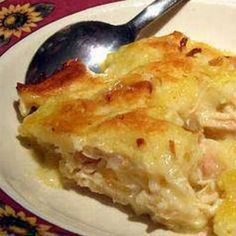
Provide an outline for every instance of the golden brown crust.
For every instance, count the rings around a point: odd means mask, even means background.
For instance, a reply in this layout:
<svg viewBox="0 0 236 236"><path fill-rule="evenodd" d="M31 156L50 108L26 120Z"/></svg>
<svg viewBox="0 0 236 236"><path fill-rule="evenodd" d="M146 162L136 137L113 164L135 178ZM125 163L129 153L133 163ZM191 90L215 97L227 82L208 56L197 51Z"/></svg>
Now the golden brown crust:
<svg viewBox="0 0 236 236"><path fill-rule="evenodd" d="M60 107L56 107L58 108L44 120L43 126L48 127L52 129L53 133L76 133L76 130L83 130L87 127L92 126L93 122L99 119L99 115L96 116L94 113L96 109L96 103L92 101L86 100L74 100L72 101L66 101L62 103Z"/></svg>
<svg viewBox="0 0 236 236"><path fill-rule="evenodd" d="M130 100L128 99L133 99L134 96L140 96L140 94L144 94L146 93L147 95L152 93L152 83L149 81L139 81L137 82L129 85L125 85L121 83L117 85L110 91L105 94L105 100L109 103L115 100L123 99L123 100L125 99ZM125 96L126 98L123 97Z"/></svg>
<svg viewBox="0 0 236 236"><path fill-rule="evenodd" d="M23 104L22 113L25 113L22 115L27 115L29 112L31 107L37 107L45 103L48 99L53 98L57 96L63 96L66 98L71 98L69 97L78 98L76 97L88 98L92 96L98 92L106 87L109 82L105 81L105 78L102 76L92 74L79 60L75 61L68 61L61 70L57 72L47 79L37 84L26 84L17 83L17 91L21 99L21 104Z"/></svg>
<svg viewBox="0 0 236 236"><path fill-rule="evenodd" d="M147 39L148 45L154 48L162 49L165 53L175 52L179 52L181 41L183 45L183 39L183 38L187 38L181 33L176 31L171 34L167 36L159 37L157 41L155 37ZM186 44L184 45L185 47L186 45Z"/></svg>
<svg viewBox="0 0 236 236"><path fill-rule="evenodd" d="M54 74L52 76L38 84L31 84L25 85L27 84L18 83L16 88L19 94L26 93L33 93L36 95L42 96L48 94L52 93L54 91L59 89L63 89L77 80L82 80L85 76L87 72L88 74L86 67L79 61L67 61L69 62L65 63L62 69Z"/></svg>
<svg viewBox="0 0 236 236"><path fill-rule="evenodd" d="M94 191L103 193L124 204L130 203L138 213L149 213L154 220L172 227L184 225L197 230L205 226L208 220L212 218L217 208L219 193L217 187L215 171L219 165L230 166L235 158L235 150L228 158L228 151L235 147L236 119L236 61L234 56L229 56L205 44L192 41L180 32L157 38L144 39L123 47L113 54L109 55L104 65L104 73L100 75L95 75L90 72L79 62L69 62L64 69L38 85L17 85L21 106L29 109L34 105L39 109L25 117L19 130L21 135L28 138L37 140L39 144L46 143L52 145L62 152L62 167L64 175L76 181L79 185L89 187ZM134 193L128 188L133 188L137 183L139 197L133 199ZM102 185L99 176L94 175L98 169L105 180ZM233 137L232 142L225 144L222 138ZM104 165L103 158L110 164L103 170ZM87 180L82 174L87 174L90 172ZM121 185L128 179L127 185ZM132 173L134 178L129 178ZM121 176L121 181L117 184ZM23 114L27 115L28 111Z"/></svg>
<svg viewBox="0 0 236 236"><path fill-rule="evenodd" d="M190 72L192 68L196 69L196 65L200 61L207 59L209 61L220 55L218 51L204 44L191 42L186 36L179 32L175 32L172 34L157 38L153 37L136 42L123 48L116 54L111 54L105 64L104 69L106 73L99 75L92 74L80 61L70 61L64 65L63 69L56 73L46 80L38 84L32 85L17 84L17 90L21 100L22 110L27 110L21 113L28 113L31 107L37 107L43 104L49 99L58 95L62 95L75 98L84 98L88 99L103 90L114 86L112 84L116 85L119 80L125 81L130 80L138 81L143 80L142 72L132 73L127 76L128 73L135 69L144 67L146 73L149 69L150 74L156 75L161 71L163 75L166 71L166 76L162 76L164 80L176 81L171 70L181 70L184 72ZM123 53L127 50L131 51L125 61ZM107 94L107 98L120 95L113 91L111 95ZM116 74L125 75L124 78L118 78ZM140 85L152 87L145 82L146 85ZM109 61L113 61L111 66ZM107 71L107 66L110 66Z"/></svg>
<svg viewBox="0 0 236 236"><path fill-rule="evenodd" d="M152 90L152 86L151 82L147 81L141 81L129 85L125 85L121 83L115 87L110 91L104 94L104 98L103 96L94 100L85 100L80 99L74 100L68 100L60 103L50 115L45 120L44 126L53 127L53 132L64 133L76 133L81 132L92 126L98 122L105 119L110 114L115 114L120 112L123 110L127 110L127 106L129 106L128 110L131 110L140 105L139 102L145 103L145 101L150 99Z"/></svg>
<svg viewBox="0 0 236 236"><path fill-rule="evenodd" d="M162 133L166 131L168 128L168 122L167 122L163 120L159 120L151 118L147 113L147 110L143 109L141 109L133 112L127 113L122 116L118 115L112 118L107 120L103 123L101 124L105 129L109 128L114 130L118 129L122 129L123 127L127 127L131 130L133 131L137 131L146 135L148 135L152 132Z"/></svg>
<svg viewBox="0 0 236 236"><path fill-rule="evenodd" d="M156 54L161 53L162 57L153 58L148 64L141 56L139 60L140 65L126 74L119 77L108 74L94 75L86 69L84 65L78 61L71 61L66 64L63 69L52 76L48 79L36 85L26 85L18 84L17 89L21 99L21 103L30 108L33 106L37 107L52 99L56 99L55 103L56 109L54 105L46 120L45 124L53 127L54 132L77 132L89 127L95 122L108 116L129 112L138 108L156 107L158 111L164 111L174 107L170 120L172 121L172 115L177 119L182 119L182 116L189 116L185 111L194 108L194 103L197 103L198 97L208 82L202 79L205 75L206 68L220 63L215 55L220 55L220 52L202 43L194 43L181 33L175 32L169 35L158 38L154 37L137 42L126 47L126 49L132 56L133 50L141 46L146 49L146 47L155 49ZM125 68L129 68L129 64L123 59L123 48L114 56L116 57L111 59L113 63L120 63ZM163 119L167 119L165 114L154 112L154 117ZM233 59L224 57L224 61L233 61Z"/></svg>

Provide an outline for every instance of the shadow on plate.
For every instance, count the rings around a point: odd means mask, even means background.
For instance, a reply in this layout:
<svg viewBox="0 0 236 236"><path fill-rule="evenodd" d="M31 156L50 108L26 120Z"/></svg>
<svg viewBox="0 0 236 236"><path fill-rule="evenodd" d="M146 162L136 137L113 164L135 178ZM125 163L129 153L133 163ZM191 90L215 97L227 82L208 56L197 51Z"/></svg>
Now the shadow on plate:
<svg viewBox="0 0 236 236"><path fill-rule="evenodd" d="M163 226L156 223L153 223L148 215L143 215L137 216L131 208L130 206L127 206L116 203L113 202L112 199L104 195L97 193L92 192L86 187L80 187L76 185L77 184L71 182L67 182L64 186L66 189L74 191L79 194L90 198L94 199L104 205L110 207L115 208L127 215L129 221L142 223L146 225L147 227L145 232L150 233L158 229L164 229L164 227Z"/></svg>

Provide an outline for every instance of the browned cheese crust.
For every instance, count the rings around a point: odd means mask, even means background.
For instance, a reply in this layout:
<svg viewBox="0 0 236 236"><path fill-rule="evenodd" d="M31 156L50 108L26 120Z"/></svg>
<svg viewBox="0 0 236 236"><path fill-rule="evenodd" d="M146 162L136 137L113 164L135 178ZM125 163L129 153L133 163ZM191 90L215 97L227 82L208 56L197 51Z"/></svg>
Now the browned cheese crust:
<svg viewBox="0 0 236 236"><path fill-rule="evenodd" d="M37 143L43 147L51 147L56 154L60 154L60 170L63 175L80 185L88 187L93 191L107 195L119 203L131 205L137 214L148 213L154 221L165 225L174 230L204 230L214 222L214 232L220 236L233 236L236 231L236 213L232 209L236 209L236 205L230 199L236 195L236 186L233 180L236 175L236 163L234 159L236 152L235 134L236 130L236 60L234 56L211 47L206 44L192 41L180 32L175 32L167 36L146 38L123 47L114 53L110 54L102 66L103 73L95 74L90 71L79 61L70 61L59 71L46 80L36 85L17 84L17 89L20 99L20 110L24 119L19 129L20 135Z"/></svg>

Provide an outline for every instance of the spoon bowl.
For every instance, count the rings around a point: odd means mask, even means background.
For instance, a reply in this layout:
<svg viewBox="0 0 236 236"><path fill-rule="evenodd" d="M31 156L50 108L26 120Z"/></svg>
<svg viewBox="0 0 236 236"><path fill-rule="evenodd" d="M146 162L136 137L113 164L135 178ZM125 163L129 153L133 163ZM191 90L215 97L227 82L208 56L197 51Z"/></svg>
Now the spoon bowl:
<svg viewBox="0 0 236 236"><path fill-rule="evenodd" d="M50 37L39 47L30 64L26 75L25 84L35 84L44 80L56 71L60 69L65 62L71 59L79 59L91 70L96 73L100 73L100 65L105 59L108 53L115 51L121 46L135 41L141 30L153 21L159 18L171 9L185 1L183 0L156 0L126 24L116 26L107 23L95 21L89 21L79 22L68 26L60 30Z"/></svg>
<svg viewBox="0 0 236 236"><path fill-rule="evenodd" d="M93 72L100 73L99 65L106 57L108 53L116 50L122 45L127 44L135 40L135 36L127 25L115 26L102 22L90 21L80 22L66 27L56 33L44 42L42 46L38 50L33 58L27 73L26 80L27 83L36 83L55 72L56 70L60 69L61 65L68 60L78 58L90 68Z"/></svg>

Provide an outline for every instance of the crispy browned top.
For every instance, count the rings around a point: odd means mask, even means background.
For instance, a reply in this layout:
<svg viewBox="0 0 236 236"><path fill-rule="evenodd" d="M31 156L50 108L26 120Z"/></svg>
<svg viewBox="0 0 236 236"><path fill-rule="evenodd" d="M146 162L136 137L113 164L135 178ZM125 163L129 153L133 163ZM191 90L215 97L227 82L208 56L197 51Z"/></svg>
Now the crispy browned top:
<svg viewBox="0 0 236 236"><path fill-rule="evenodd" d="M227 196L215 219L218 235L222 235L226 224L231 225L227 228L227 234L236 222L236 214L231 214L236 202L230 202L235 196L235 174L236 164L235 160L236 146L235 138L236 128L236 62L235 56L230 56L203 43L192 41L180 32L175 32L167 36L146 38L121 48L117 52L110 54L102 66L104 73L97 75L92 73L82 64L78 61L71 61L66 64L63 69L44 81L36 85L25 85L18 83L17 88L20 99L20 111L25 118L19 129L20 135L35 140L40 144L48 144L53 146L69 160L74 163L73 155L88 149L98 150L118 165L117 170L122 156L125 165L120 169L126 168L125 162L130 163L130 170L146 175L144 186L147 190L148 196L154 196L157 201L150 204L155 207L158 221L164 216L164 224L170 222L171 227L180 222L189 228L200 229L206 225L206 221L212 219L220 195L216 179L218 174L224 170L234 169L233 173L225 176L219 187L226 190ZM81 171L75 166L75 175L69 164L67 174L76 176ZM164 209L164 215L159 214L161 208L156 208L159 202ZM185 215L179 222L181 211ZM29 113L32 107L36 108L35 112ZM153 181L161 185L152 185ZM160 195L163 189L166 195ZM129 178L129 170L125 176ZM140 197L138 204L142 204ZM221 224L223 217L225 224Z"/></svg>
<svg viewBox="0 0 236 236"><path fill-rule="evenodd" d="M213 92L206 96L211 96L218 93L218 89L229 82L221 77L223 67L234 78L235 69L234 67L235 61L233 57L223 56L221 52L202 43L193 42L181 33L176 32L172 34L158 38L154 37L141 40L122 48L113 54L109 55L103 66L104 73L99 75L93 74L79 61L70 61L64 65L63 69L41 83L34 85L17 84L17 90L19 94L23 115L27 115L32 106L41 108L35 113L25 119L25 124L29 121L33 122L38 116L42 118L44 126L50 127L56 133L78 133L85 132L92 127L109 119L111 123L113 117L134 112L141 109L145 116L169 121L184 126L189 116L193 117L191 111L195 111L197 106L200 114L209 105L206 99L201 102L202 107L198 105L203 93L208 87L212 87ZM143 116L130 116L140 129L149 124L146 120L140 121ZM150 127L156 127L153 123Z"/></svg>
<svg viewBox="0 0 236 236"><path fill-rule="evenodd" d="M77 80L82 80L86 74L88 72L87 71L84 65L78 61L73 61L71 60L64 64L63 68L59 71L47 79L38 84L34 85L34 84L30 85L26 85L19 83L17 83L17 90L20 94L23 93L31 92L39 95L44 94L50 93L54 90L58 89L62 89L67 86L71 84Z"/></svg>

